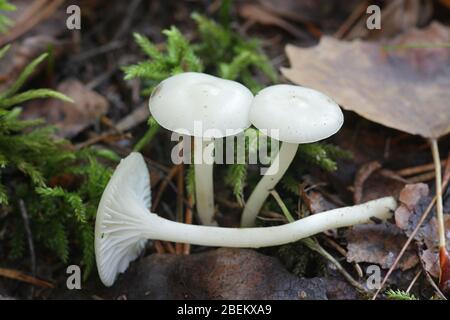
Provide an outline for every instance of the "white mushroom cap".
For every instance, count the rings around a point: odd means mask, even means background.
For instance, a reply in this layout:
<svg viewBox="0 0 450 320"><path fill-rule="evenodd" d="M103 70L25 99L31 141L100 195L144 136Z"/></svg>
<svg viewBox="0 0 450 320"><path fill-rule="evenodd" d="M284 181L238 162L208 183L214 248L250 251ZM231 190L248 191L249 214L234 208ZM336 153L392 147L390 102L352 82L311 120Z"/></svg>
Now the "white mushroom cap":
<svg viewBox="0 0 450 320"><path fill-rule="evenodd" d="M343 123L343 115L339 106L327 96L315 90L308 88L292 85L282 84L268 87L260 91L255 97L252 104L250 112L250 120L254 126L261 130L267 130L267 134L281 141L293 143L310 143L324 139L334 134L339 130ZM273 134L277 129L278 137Z"/></svg>
<svg viewBox="0 0 450 320"><path fill-rule="evenodd" d="M111 286L114 282L117 275L125 271L131 261L137 258L144 247L147 240L143 236L145 228L141 214L148 215L151 198L149 175L145 162L141 154L133 152L119 164L104 191L97 211L95 229L95 255L100 278L106 286Z"/></svg>
<svg viewBox="0 0 450 320"><path fill-rule="evenodd" d="M219 138L239 133L250 126L248 115L253 96L249 89L237 82L223 79L202 73L188 72L175 75L161 82L155 89L149 101L150 112L159 124L165 128L178 133L207 138ZM201 124L201 128L194 128L196 122Z"/></svg>

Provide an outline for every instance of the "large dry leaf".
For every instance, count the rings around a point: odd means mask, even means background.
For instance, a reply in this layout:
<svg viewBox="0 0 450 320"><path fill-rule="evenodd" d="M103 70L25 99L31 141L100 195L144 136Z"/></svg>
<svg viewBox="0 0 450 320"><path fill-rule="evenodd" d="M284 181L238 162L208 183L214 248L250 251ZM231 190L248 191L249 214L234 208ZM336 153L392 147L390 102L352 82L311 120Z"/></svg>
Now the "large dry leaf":
<svg viewBox="0 0 450 320"><path fill-rule="evenodd" d="M372 224L358 225L349 230L347 234L347 239L348 243L347 262L361 262L374 263L379 264L382 268L386 269L390 268L398 255L406 239L401 230L394 225L387 223L382 224ZM418 260L413 248L409 248L405 253L397 266L400 270L406 270L412 268L417 264Z"/></svg>
<svg viewBox="0 0 450 320"><path fill-rule="evenodd" d="M415 29L387 43L375 43L360 41L344 42L328 37L322 37L319 45L309 48L300 48L289 45L285 48L291 64L291 69L282 69L283 75L295 83L322 91L337 101L343 108L354 111L367 119L396 129L430 138L435 138L450 133L450 48L441 45L450 43L450 29L438 23L434 23L422 30ZM426 44L426 48L411 47L405 48L404 45L419 44ZM387 44L401 47L386 47Z"/></svg>
<svg viewBox="0 0 450 320"><path fill-rule="evenodd" d="M58 85L57 90L65 94L73 99L74 103L65 102L57 99L36 100L29 103L24 110L23 117L27 119L44 118L50 124L54 125L58 128L57 132L59 136L71 138L76 135L90 125L94 123L97 119L108 111L109 105L107 99L98 93L88 88L77 79L68 79Z"/></svg>

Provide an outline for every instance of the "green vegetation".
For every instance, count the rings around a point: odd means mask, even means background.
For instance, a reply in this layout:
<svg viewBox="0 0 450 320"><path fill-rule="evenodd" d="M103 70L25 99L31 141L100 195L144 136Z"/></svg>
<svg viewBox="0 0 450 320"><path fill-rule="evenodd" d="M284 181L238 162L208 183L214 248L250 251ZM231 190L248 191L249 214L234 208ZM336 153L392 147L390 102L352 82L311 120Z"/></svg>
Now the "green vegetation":
<svg viewBox="0 0 450 320"><path fill-rule="evenodd" d="M50 89L38 89L18 92L36 68L48 56L44 53L29 64L10 87L0 94L0 214L1 212L0 229L4 230L9 244L9 257L15 259L22 257L26 251L27 236L19 204L22 200L30 222L31 233L35 243L52 251L64 262L68 262L69 258L77 261L79 253L75 251L73 256L69 257L71 245L81 250L82 261L86 278L94 265L93 224L98 203L104 188L111 174L111 170L100 163L99 158L115 158L111 152L91 149L77 150L68 141L54 137L55 128L45 125L43 120L24 120L20 118L22 109L15 105L33 99L50 97L66 101L73 101L68 97ZM0 58L5 55L9 47L5 47L0 52Z"/></svg>
<svg viewBox="0 0 450 320"><path fill-rule="evenodd" d="M386 291L386 295L389 301L390 300L418 300L414 295L407 292L401 290L397 290L395 291L391 289L390 289Z"/></svg>
<svg viewBox="0 0 450 320"><path fill-rule="evenodd" d="M191 15L197 26L195 39L191 41L186 37L174 26L163 32L167 38L166 44L157 45L141 34L134 34L135 40L148 59L124 68L125 79L140 78L144 86L143 95L149 96L154 87L161 81L173 75L183 72L191 71L196 72L205 72L222 78L239 81L256 93L267 85L278 83L278 76L268 57L264 54L259 39L247 39L231 28L229 22L229 1L224 1L219 12L220 23L197 13ZM297 158L300 159L300 164L313 164L329 171L336 170L335 158L349 157L348 153L332 145L321 143L300 145ZM224 181L226 185L230 187L238 203L243 204L243 190L247 183L247 164L233 164L227 166ZM151 120L152 125L147 133L136 145L135 150L140 150L145 144L150 142L156 132L158 125ZM247 152L250 147L255 146L258 133L254 128L250 128L245 131L248 139L246 144ZM189 190L194 190L193 169L189 169L186 181Z"/></svg>

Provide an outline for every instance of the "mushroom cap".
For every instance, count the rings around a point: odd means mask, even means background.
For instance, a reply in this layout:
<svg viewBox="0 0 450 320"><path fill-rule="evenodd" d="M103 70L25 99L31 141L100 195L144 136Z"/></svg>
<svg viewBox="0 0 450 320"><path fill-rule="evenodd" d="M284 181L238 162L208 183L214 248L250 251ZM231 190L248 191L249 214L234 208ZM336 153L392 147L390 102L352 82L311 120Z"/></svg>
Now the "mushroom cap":
<svg viewBox="0 0 450 320"><path fill-rule="evenodd" d="M136 259L144 248L146 241L143 231L143 215L148 215L151 201L149 174L144 160L141 154L134 152L120 162L107 185L104 191L97 211L95 227L95 252L97 267L101 281L107 286L112 286L118 274L126 270L130 261Z"/></svg>
<svg viewBox="0 0 450 320"><path fill-rule="evenodd" d="M254 126L261 130L267 130L267 135L271 136L281 141L292 143L310 143L324 139L334 134L339 130L343 123L343 114L339 106L330 98L324 94L312 89L293 85L281 84L268 87L260 91L255 97L252 104L250 112L250 120ZM278 136L274 136L274 132L277 132Z"/></svg>
<svg viewBox="0 0 450 320"><path fill-rule="evenodd" d="M197 137L212 138L220 138L237 134L250 126L249 111L253 96L249 89L237 82L223 79L202 73L187 72L172 76L164 80L155 88L149 101L150 112L158 123L165 128L178 133Z"/></svg>

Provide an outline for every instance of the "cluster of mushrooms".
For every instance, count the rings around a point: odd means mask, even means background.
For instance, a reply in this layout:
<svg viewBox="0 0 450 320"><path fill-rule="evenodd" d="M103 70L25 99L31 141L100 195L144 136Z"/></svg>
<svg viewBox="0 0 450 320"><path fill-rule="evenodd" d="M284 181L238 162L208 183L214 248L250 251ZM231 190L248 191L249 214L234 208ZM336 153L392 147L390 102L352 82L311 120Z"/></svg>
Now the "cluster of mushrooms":
<svg viewBox="0 0 450 320"><path fill-rule="evenodd" d="M257 216L270 192L284 175L295 155L299 144L315 142L326 138L337 132L343 124L343 115L338 105L325 95L312 89L291 85L274 85L261 90L255 97L247 88L239 83L205 74L188 72L173 76L161 82L152 95L149 102L150 111L155 120L163 127L183 135L194 136L194 151L196 210L200 221L206 225L189 225L165 219L150 211L151 203L150 179L146 164L141 154L134 152L120 162L103 193L97 212L95 231L95 250L97 266L101 281L107 286L112 286L118 274L126 270L130 262L138 257L149 239L193 244L207 246L238 247L254 248L279 245L296 241L332 229L370 222L373 217L382 220L390 218L397 202L391 197L382 198L358 205L340 208L311 215L295 222L273 227L253 227ZM242 132L251 125L266 133L277 132L276 138L283 143L276 157L277 169L270 168L257 185L245 205L241 220L241 228L217 227L214 218L213 165L214 140ZM201 123L201 128L196 127L196 123Z"/></svg>

